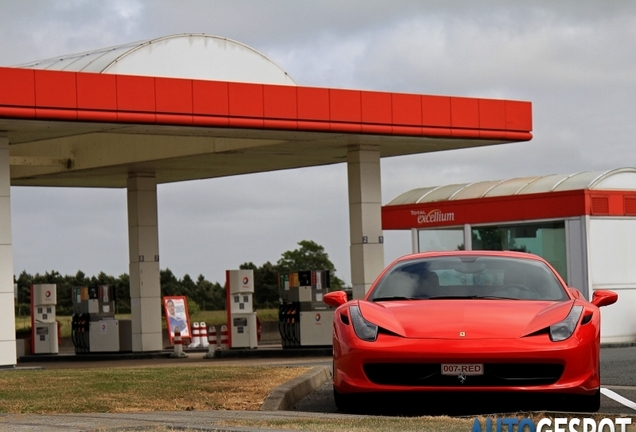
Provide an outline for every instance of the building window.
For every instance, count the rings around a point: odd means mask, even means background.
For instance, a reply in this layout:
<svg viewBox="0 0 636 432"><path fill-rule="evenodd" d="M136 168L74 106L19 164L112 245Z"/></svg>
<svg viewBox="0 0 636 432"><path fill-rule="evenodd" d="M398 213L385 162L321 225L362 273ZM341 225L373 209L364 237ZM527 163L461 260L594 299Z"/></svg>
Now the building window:
<svg viewBox="0 0 636 432"><path fill-rule="evenodd" d="M565 238L565 225L564 221L535 223L472 227L472 250L508 250L532 253L540 256L550 263L557 271L563 279L567 281L567 262Z"/></svg>
<svg viewBox="0 0 636 432"><path fill-rule="evenodd" d="M463 228L453 228L449 229L438 229L418 230L418 243L420 252L439 251L445 251L464 250L464 233Z"/></svg>

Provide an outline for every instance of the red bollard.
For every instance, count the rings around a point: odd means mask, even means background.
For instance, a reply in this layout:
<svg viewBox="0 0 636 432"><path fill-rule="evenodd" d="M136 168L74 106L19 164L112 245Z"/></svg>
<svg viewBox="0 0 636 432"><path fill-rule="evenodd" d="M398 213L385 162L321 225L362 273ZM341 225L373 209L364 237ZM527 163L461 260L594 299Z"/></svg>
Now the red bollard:
<svg viewBox="0 0 636 432"><path fill-rule="evenodd" d="M173 354L172 352L170 356L172 358L183 358L188 356L183 352L183 343L180 331L177 327L174 332L173 342L174 348Z"/></svg>
<svg viewBox="0 0 636 432"><path fill-rule="evenodd" d="M214 353L217 349L217 336L216 327L214 326L210 326L208 332L208 353L203 357L207 359L210 358L214 358Z"/></svg>
<svg viewBox="0 0 636 432"><path fill-rule="evenodd" d="M229 341L228 330L226 325L221 326L221 344L220 349L229 349Z"/></svg>

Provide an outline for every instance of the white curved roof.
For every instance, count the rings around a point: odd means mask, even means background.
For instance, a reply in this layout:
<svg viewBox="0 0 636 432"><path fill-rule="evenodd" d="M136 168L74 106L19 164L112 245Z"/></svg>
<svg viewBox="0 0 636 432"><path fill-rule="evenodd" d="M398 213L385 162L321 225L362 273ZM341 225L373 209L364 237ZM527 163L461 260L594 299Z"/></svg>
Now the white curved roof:
<svg viewBox="0 0 636 432"><path fill-rule="evenodd" d="M585 171L567 175L561 174L554 174L542 176L514 178L497 181L484 181L414 189L401 194L386 205L398 205L424 203L455 200L483 198L499 196L505 196L573 190L591 189L606 190L636 190L636 168L620 168L607 171Z"/></svg>
<svg viewBox="0 0 636 432"><path fill-rule="evenodd" d="M296 85L295 81L281 68L263 54L243 44L229 39L203 34L179 34L137 42L22 64L18 67L54 70L168 77L273 84Z"/></svg>

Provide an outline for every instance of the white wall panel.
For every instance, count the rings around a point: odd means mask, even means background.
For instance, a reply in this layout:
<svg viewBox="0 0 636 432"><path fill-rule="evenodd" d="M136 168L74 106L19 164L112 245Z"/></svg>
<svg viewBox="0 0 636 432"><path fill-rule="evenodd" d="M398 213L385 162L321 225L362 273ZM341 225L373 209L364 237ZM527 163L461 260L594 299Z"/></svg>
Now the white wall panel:
<svg viewBox="0 0 636 432"><path fill-rule="evenodd" d="M8 341L0 341L0 366L12 366L16 365L17 361L17 354L16 343L15 339Z"/></svg>
<svg viewBox="0 0 636 432"><path fill-rule="evenodd" d="M590 269L591 283L594 289L607 288L607 289L636 288L636 219L602 218L591 218L589 224L589 231Z"/></svg>
<svg viewBox="0 0 636 432"><path fill-rule="evenodd" d="M620 290L616 290L619 296L618 302L613 305L607 306L601 308L601 343L624 342L630 342L636 340L636 314L633 312L636 304L636 289L624 289Z"/></svg>
<svg viewBox="0 0 636 432"><path fill-rule="evenodd" d="M12 248L11 244L0 244L0 293L10 293L13 298L14 293L13 272L13 263Z"/></svg>
<svg viewBox="0 0 636 432"><path fill-rule="evenodd" d="M588 238L590 284L593 290L606 289L616 291L619 296L618 302L614 305L602 308L602 342L631 341L636 340L636 315L635 311L636 299L636 219L620 218L590 218Z"/></svg>
<svg viewBox="0 0 636 432"><path fill-rule="evenodd" d="M0 293L0 317L11 317L11 320L7 319L0 327L0 341L15 341L15 329L14 306L14 297L13 292L9 293ZM15 359L9 364L15 364ZM0 365L4 365L1 362Z"/></svg>
<svg viewBox="0 0 636 432"><path fill-rule="evenodd" d="M14 366L17 362L15 336L15 321L13 287L13 259L12 255L10 193L9 164L9 143L8 138L0 133L0 170L0 325L2 329L0 333L0 366Z"/></svg>

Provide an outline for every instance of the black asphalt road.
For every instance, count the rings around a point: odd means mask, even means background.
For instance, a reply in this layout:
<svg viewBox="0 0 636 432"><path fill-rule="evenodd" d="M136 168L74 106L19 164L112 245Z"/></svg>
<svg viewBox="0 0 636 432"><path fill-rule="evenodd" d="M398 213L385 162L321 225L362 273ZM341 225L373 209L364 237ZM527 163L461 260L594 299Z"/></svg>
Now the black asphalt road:
<svg viewBox="0 0 636 432"><path fill-rule="evenodd" d="M405 397L393 395L388 398L370 398L364 402L368 408L360 413L395 415L418 415L435 414L462 415L487 414L519 411L542 410L551 410L555 407L566 408L561 401L554 401L534 398L523 400L517 395L505 395L495 398L488 394L466 396L451 394L453 395L436 395L434 399L424 396L409 395ZM601 375L602 387L636 404L636 347L602 348L601 353ZM338 413L333 398L333 389L330 382L298 402L292 409L296 411ZM636 415L636 410L618 402L602 394L600 413L623 414L630 416ZM319 364L331 364L325 361Z"/></svg>

